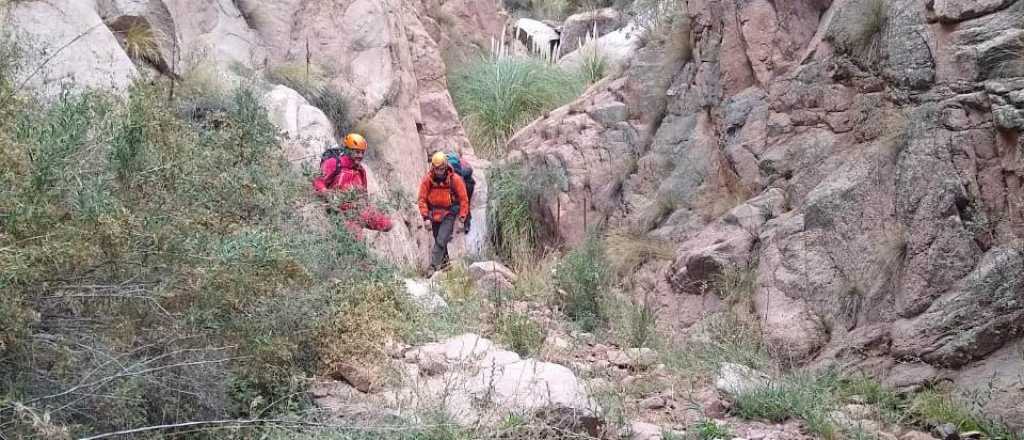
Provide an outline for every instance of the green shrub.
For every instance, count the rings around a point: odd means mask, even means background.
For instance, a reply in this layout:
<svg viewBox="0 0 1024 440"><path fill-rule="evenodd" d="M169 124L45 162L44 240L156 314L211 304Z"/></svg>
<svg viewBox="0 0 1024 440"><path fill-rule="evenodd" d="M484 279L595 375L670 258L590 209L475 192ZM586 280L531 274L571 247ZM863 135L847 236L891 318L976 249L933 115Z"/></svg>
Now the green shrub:
<svg viewBox="0 0 1024 440"><path fill-rule="evenodd" d="M747 391L736 396L734 410L739 417L750 419L761 419L779 423L791 418L799 418L805 422L809 431L826 439L836 438L838 430L829 413L837 407L837 402L831 392L836 386L837 376L830 374L817 375L806 373L794 373L767 386Z"/></svg>
<svg viewBox="0 0 1024 440"><path fill-rule="evenodd" d="M692 375L708 377L716 372L723 363L732 363L739 364L763 371L769 368L772 364L759 330L756 326L741 319L731 312L723 312L707 316L689 338L679 343L671 344L660 350L665 353L665 362L668 367L676 371Z"/></svg>
<svg viewBox="0 0 1024 440"><path fill-rule="evenodd" d="M711 285L712 291L724 301L731 304L750 303L756 290L757 272L757 265L747 265L743 266L730 266L725 268L713 277Z"/></svg>
<svg viewBox="0 0 1024 440"><path fill-rule="evenodd" d="M508 346L522 357L526 357L536 353L543 344L545 334L540 325L530 319L526 314L508 311L499 316L495 328L499 342Z"/></svg>
<svg viewBox="0 0 1024 440"><path fill-rule="evenodd" d="M488 218L491 241L499 257L510 262L519 269L532 260L539 245L549 233L537 214L544 197L558 185L559 177L548 168L528 168L522 164L493 166L488 175L489 196L488 201Z"/></svg>
<svg viewBox="0 0 1024 440"><path fill-rule="evenodd" d="M318 371L330 353L313 342L351 297L394 278L389 269L350 236L336 217L325 231L309 227L295 206L314 202L308 198L308 180L276 153L276 135L254 90L245 87L229 92L218 123L201 123L175 113L187 96L168 104L165 91L136 84L125 102L93 92L67 93L48 106L17 95L18 106L1 108L13 117L0 119L0 294L0 415L2 436L21 438L38 434L42 425L31 414L48 414L48 423L76 437L138 426L238 417L266 417L298 412L308 405L305 379ZM11 412L22 414L9 424Z"/></svg>
<svg viewBox="0 0 1024 440"><path fill-rule="evenodd" d="M612 281L602 241L591 237L580 246L568 253L555 270L555 285L560 291L560 305L567 316L578 324L585 331L592 331L604 323L608 315L604 308L604 302Z"/></svg>
<svg viewBox="0 0 1024 440"><path fill-rule="evenodd" d="M449 86L456 108L463 117L466 128L477 152L488 158L496 158L504 155L504 143L514 132L545 113L569 102L583 91L584 82L577 74L566 72L555 66L542 61L528 58L492 57L477 60L454 69L449 76Z"/></svg>
<svg viewBox="0 0 1024 440"><path fill-rule="evenodd" d="M726 427L719 425L713 420L705 419L698 423L694 427L698 440L720 440L732 438L732 435Z"/></svg>
<svg viewBox="0 0 1024 440"><path fill-rule="evenodd" d="M923 426L943 424L948 423L954 425L960 432L971 431L981 431L989 438L998 439L1017 440L1024 439L1024 432L1015 433L1004 424L993 420L986 417L979 408L953 396L949 393L938 389L927 389L912 398L909 407L910 416Z"/></svg>

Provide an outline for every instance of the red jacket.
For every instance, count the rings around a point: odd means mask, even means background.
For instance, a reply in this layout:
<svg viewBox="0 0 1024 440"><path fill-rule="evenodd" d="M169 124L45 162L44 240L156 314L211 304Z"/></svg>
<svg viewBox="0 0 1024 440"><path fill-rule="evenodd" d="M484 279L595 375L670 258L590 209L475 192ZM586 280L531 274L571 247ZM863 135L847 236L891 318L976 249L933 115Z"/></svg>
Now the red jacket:
<svg viewBox="0 0 1024 440"><path fill-rule="evenodd" d="M462 178L449 166L446 179L440 183L433 182L433 171L429 171L422 181L420 187L418 199L419 210L423 218L429 218L435 222L441 222L448 214L455 214L454 207L457 206L458 219L464 222L468 216L470 203L465 184Z"/></svg>
<svg viewBox="0 0 1024 440"><path fill-rule="evenodd" d="M357 164L347 155L341 155L340 159L330 158L321 163L321 175L313 181L314 190L319 194L326 194L328 190L347 191L357 191L361 200L367 199L367 181L365 169L361 165ZM392 222L385 214L368 205L358 214L357 218L347 221L349 230L358 236L358 230L362 227L379 231L389 231L392 227ZM342 203L339 207L340 211L345 212L355 208L352 203ZM341 168L332 182L327 182L327 178L334 173L337 167Z"/></svg>

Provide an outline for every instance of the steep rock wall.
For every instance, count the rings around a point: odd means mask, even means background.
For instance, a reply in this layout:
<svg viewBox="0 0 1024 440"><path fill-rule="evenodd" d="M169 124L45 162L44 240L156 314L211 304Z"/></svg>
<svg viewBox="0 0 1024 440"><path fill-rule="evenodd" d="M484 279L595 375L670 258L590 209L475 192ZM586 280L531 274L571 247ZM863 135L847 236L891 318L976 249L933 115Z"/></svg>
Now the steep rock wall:
<svg viewBox="0 0 1024 440"><path fill-rule="evenodd" d="M583 239L583 229L564 225L585 217L613 228L630 227L681 244L674 262L649 264L633 281L639 293L653 292L666 311L660 321L681 330L700 319L693 307L722 307L717 301L696 301L724 268L752 266L757 278L753 301L768 342L781 357L797 364L832 365L869 370L896 386L914 386L933 380L952 379L967 393L984 385L971 374L1001 368L1024 372L1024 360L1009 354L1024 336L1024 272L1019 265L1024 254L1024 144L1021 140L1022 30L1024 2L953 2L842 0L721 1L696 0L678 3L689 24L684 37L693 53L684 64L666 62L680 46L656 41L637 51L622 76L594 86L584 97L536 122L512 139L511 146L530 163L561 166L570 184L549 199L543 218L561 218L558 240L571 245ZM1020 389L1006 380L999 383L985 407L1011 423L1024 420ZM640 133L640 141L619 143L620 133Z"/></svg>

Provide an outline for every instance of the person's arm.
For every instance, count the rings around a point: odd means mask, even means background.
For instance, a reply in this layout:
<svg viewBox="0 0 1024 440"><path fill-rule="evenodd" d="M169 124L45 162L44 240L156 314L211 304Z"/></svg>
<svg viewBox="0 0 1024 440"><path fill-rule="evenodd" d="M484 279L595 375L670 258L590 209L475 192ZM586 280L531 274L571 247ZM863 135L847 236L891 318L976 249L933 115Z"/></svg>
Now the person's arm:
<svg viewBox="0 0 1024 440"><path fill-rule="evenodd" d="M333 173L337 165L337 159L330 159L325 161L321 165L321 175L315 178L313 182L314 191L319 195L324 195L328 188L329 182L326 182L326 178Z"/></svg>
<svg viewBox="0 0 1024 440"><path fill-rule="evenodd" d="M427 200L428 195L429 191L429 179L424 179L421 183L419 190L418 199L418 207L422 218L426 219L429 218L429 212Z"/></svg>

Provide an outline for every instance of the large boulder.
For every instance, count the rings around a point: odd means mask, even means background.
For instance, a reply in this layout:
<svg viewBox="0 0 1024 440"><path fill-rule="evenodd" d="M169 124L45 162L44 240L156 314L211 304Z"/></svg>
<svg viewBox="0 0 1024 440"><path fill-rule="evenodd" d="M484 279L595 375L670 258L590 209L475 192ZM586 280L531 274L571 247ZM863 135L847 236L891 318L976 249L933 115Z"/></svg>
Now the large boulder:
<svg viewBox="0 0 1024 440"><path fill-rule="evenodd" d="M298 92L282 85L277 85L264 95L264 101L269 113L270 120L284 135L285 156L292 163L298 165L318 166L320 154L327 148L334 145L333 130L331 122L321 110L309 104Z"/></svg>
<svg viewBox="0 0 1024 440"><path fill-rule="evenodd" d="M598 407L590 398L581 381L565 366L530 359L522 359L515 353L498 348L489 340L473 334L464 334L447 340L418 347L405 352L404 385L395 389L385 390L384 395L388 406L436 410L439 403L459 424L494 423L510 411L525 413L548 409L567 409L583 415L596 413ZM446 363L442 375L420 370L424 359ZM499 415L491 408L503 408Z"/></svg>
<svg viewBox="0 0 1024 440"><path fill-rule="evenodd" d="M558 65L566 69L578 69L591 59L596 57L604 60L611 71L624 67L635 54L642 43L641 35L642 31L634 23L591 40L586 40L569 53L567 48L563 49L564 56L558 61Z"/></svg>
<svg viewBox="0 0 1024 440"><path fill-rule="evenodd" d="M560 39L561 53L566 54L571 52L582 46L590 38L599 38L619 28L624 25L622 14L613 8L603 8L571 15L565 20L561 30Z"/></svg>
<svg viewBox="0 0 1024 440"><path fill-rule="evenodd" d="M741 395L769 387L772 383L770 377L763 373L740 364L728 363L723 363L718 370L715 381L715 388L720 392L732 398L735 398Z"/></svg>
<svg viewBox="0 0 1024 440"><path fill-rule="evenodd" d="M515 39L523 44L533 53L546 57L554 56L559 47L560 36L554 29L541 21L527 18L520 18L515 23L513 30Z"/></svg>
<svg viewBox="0 0 1024 440"><path fill-rule="evenodd" d="M940 21L948 23L954 23L982 16L1006 7L1017 0L935 0L929 3L931 9Z"/></svg>
<svg viewBox="0 0 1024 440"><path fill-rule="evenodd" d="M679 247L675 261L672 266L671 281L678 291L696 294L707 292L718 276L727 268L745 268L750 263L755 245L762 231L763 226L770 220L781 215L785 207L785 195L781 189L773 188L733 209L727 214L706 227L694 237L687 240Z"/></svg>
<svg viewBox="0 0 1024 440"><path fill-rule="evenodd" d="M121 47L113 34L89 3L76 0L14 2L10 4L7 19L15 39L24 49L24 66L18 78L20 82L44 96L52 98L58 96L66 88L96 88L124 92L138 74L135 66Z"/></svg>
<svg viewBox="0 0 1024 440"><path fill-rule="evenodd" d="M932 364L947 367L960 367L970 362L984 357L1024 334L1024 269L1024 243L1018 242L1007 246L994 248L985 254L975 269L958 283L951 291L931 303L927 311L910 320L901 320L895 324L893 334L893 348L896 355L920 358Z"/></svg>

